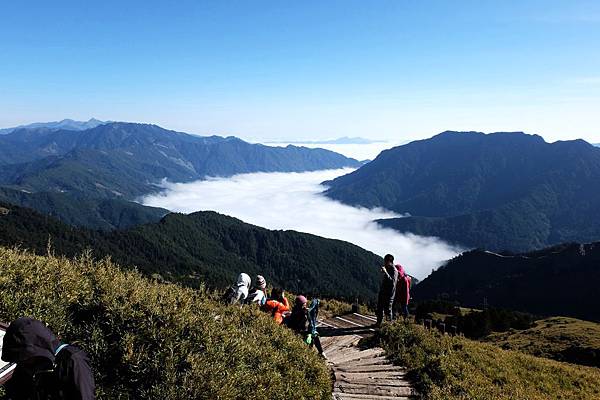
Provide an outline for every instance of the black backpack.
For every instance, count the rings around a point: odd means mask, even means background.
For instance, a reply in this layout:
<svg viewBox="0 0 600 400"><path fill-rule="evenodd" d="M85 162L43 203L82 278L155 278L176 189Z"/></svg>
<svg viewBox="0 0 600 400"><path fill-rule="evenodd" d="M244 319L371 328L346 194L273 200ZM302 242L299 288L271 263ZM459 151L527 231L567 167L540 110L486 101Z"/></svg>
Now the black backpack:
<svg viewBox="0 0 600 400"><path fill-rule="evenodd" d="M223 294L221 297L221 302L226 305L228 305L232 304L236 296L236 291L233 287L229 287Z"/></svg>
<svg viewBox="0 0 600 400"><path fill-rule="evenodd" d="M52 369L43 370L36 372L33 378L35 388L36 400L90 400L94 399L94 392L95 386L93 377L87 356L79 347L71 345L64 344L59 346L55 353L55 361ZM81 368L86 368L90 374L81 373ZM79 369L79 373L75 373L75 368Z"/></svg>

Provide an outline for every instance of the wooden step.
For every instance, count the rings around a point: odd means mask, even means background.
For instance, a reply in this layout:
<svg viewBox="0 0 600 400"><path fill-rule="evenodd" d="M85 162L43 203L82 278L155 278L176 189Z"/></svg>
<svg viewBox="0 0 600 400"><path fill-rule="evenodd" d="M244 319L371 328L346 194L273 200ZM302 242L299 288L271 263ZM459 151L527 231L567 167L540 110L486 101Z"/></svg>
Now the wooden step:
<svg viewBox="0 0 600 400"><path fill-rule="evenodd" d="M362 372L376 373L397 371L398 372L405 372L404 368L392 365L374 365L370 366L368 365L364 366L360 366L345 365L344 367L340 366L336 368L338 370L342 372L355 372L353 373Z"/></svg>
<svg viewBox="0 0 600 400"><path fill-rule="evenodd" d="M374 321L370 318L357 314L349 314L324 321L328 325L333 326L327 334L332 336L322 337L322 343L335 379L332 395L334 400L369 400L416 399L417 394L406 375L406 369L392 364L385 356L384 349L377 347L367 349L359 348L358 343L360 339L371 335L373 330L369 327Z"/></svg>
<svg viewBox="0 0 600 400"><path fill-rule="evenodd" d="M380 349L372 349L361 351L357 350L353 352L340 352L335 358L331 356L328 360L336 364L341 364L346 362L355 361L355 364L361 364L361 361L368 361L377 358L382 357L385 353Z"/></svg>
<svg viewBox="0 0 600 400"><path fill-rule="evenodd" d="M368 377L360 379L352 377L350 378L346 378L336 375L336 383L352 384L369 385L380 385L384 386L405 387L411 387L411 383L404 379L379 379Z"/></svg>
<svg viewBox="0 0 600 400"><path fill-rule="evenodd" d="M340 359L343 357L347 357L352 356L354 355L352 351L347 347L349 346L342 346L342 347L334 345L324 351L330 359Z"/></svg>
<svg viewBox="0 0 600 400"><path fill-rule="evenodd" d="M335 371L336 380L339 376L342 379L371 379L375 380L382 379L398 379L403 380L406 376L405 372L392 371L388 372L380 372L376 374L369 372L349 372Z"/></svg>
<svg viewBox="0 0 600 400"><path fill-rule="evenodd" d="M387 365L391 365L389 361L385 357L381 356L382 357L375 357L367 359L353 360L348 361L344 362L333 362L336 366L341 367L347 367L351 365L356 366L364 366Z"/></svg>
<svg viewBox="0 0 600 400"><path fill-rule="evenodd" d="M337 340L332 340L331 342L327 342L327 344L322 344L323 349L326 354L328 350L335 348L340 349L344 347L348 347L352 345L353 343L357 343L360 339L359 337L353 336L343 336L345 337L341 337Z"/></svg>
<svg viewBox="0 0 600 400"><path fill-rule="evenodd" d="M372 395L354 394L350 394L338 392L339 393L333 393L334 400L403 400L414 399L417 397L411 396L386 396Z"/></svg>
<svg viewBox="0 0 600 400"><path fill-rule="evenodd" d="M334 386L334 393L339 392L349 394L384 395L382 396L402 396L407 397L415 394L414 390L408 386L395 386L371 384L358 384L340 383L336 382Z"/></svg>

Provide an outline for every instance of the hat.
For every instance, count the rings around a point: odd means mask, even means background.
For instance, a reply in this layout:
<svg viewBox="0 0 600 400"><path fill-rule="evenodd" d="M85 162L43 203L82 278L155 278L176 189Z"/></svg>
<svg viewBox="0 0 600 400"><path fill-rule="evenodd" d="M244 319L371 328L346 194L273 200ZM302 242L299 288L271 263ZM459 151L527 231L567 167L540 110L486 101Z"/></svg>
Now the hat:
<svg viewBox="0 0 600 400"><path fill-rule="evenodd" d="M257 275L256 280L256 284L259 289L264 290L266 289L266 282L265 278L261 275Z"/></svg>
<svg viewBox="0 0 600 400"><path fill-rule="evenodd" d="M398 264L395 265L395 266L398 272L400 277L404 277L406 274L406 273L402 265Z"/></svg>
<svg viewBox="0 0 600 400"><path fill-rule="evenodd" d="M295 300L296 305L303 305L307 303L307 301L306 297L302 295L298 295Z"/></svg>
<svg viewBox="0 0 600 400"><path fill-rule="evenodd" d="M12 322L7 329L4 337L1 357L3 361L19 363L34 357L43 357L53 362L55 358L54 352L59 343L53 332L40 321L26 317L22 317Z"/></svg>

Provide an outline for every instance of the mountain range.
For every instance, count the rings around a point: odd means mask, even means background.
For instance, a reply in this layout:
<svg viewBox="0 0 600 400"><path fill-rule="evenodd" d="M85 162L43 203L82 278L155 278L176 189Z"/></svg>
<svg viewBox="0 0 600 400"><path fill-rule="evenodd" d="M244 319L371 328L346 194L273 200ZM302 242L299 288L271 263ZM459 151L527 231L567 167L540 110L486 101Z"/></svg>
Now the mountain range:
<svg viewBox="0 0 600 400"><path fill-rule="evenodd" d="M512 254L501 254L480 250L466 252L449 261L413 288L413 296L417 300L439 299L454 302L459 302L461 306L480 308L484 306L507 308L546 316L557 315L600 321L600 299L597 295L600 278L600 242L584 244L567 243L528 253Z"/></svg>
<svg viewBox="0 0 600 400"><path fill-rule="evenodd" d="M56 192L44 192L30 193L0 186L0 201L35 209L45 214L53 216L70 225L104 230L121 229L152 222L157 222L170 211L165 209L146 206L133 202L117 198L95 198L79 192L73 194Z"/></svg>
<svg viewBox="0 0 600 400"><path fill-rule="evenodd" d="M0 135L4 134L8 134L16 130L21 129L30 129L45 128L51 130L57 130L61 129L68 130L83 130L90 129L109 122L102 121L92 118L87 121L78 121L70 119L64 119L60 121L31 123L31 124L16 126L18 127L6 128L0 129Z"/></svg>
<svg viewBox="0 0 600 400"><path fill-rule="evenodd" d="M107 257L124 267L135 267L148 275L193 287L204 285L220 289L233 283L240 271L251 275L262 274L268 279L270 285L279 286L296 293L351 300L358 297L365 302L373 301L377 295L381 257L350 243L292 231L274 231L247 224L237 219L212 212L199 212L188 215L173 213L169 214L156 223L150 223L123 230L101 231L74 227L32 210L0 202L0 246L25 248L45 255L50 247L53 254L74 257L89 249L94 257Z"/></svg>
<svg viewBox="0 0 600 400"><path fill-rule="evenodd" d="M349 137L345 136L335 139L328 140L308 141L310 140L304 141L299 141L277 142L268 142L273 144L278 143L303 144L367 144L380 143L384 143L387 141L379 140L375 140L359 137Z"/></svg>
<svg viewBox="0 0 600 400"><path fill-rule="evenodd" d="M478 247L494 250L526 251L564 242L586 242L600 239L600 150L582 140L547 143L539 136L519 132L486 134L475 132L454 132L448 131L428 139L413 142L384 151L373 161L353 172L325 183L328 187L326 195L342 202L367 207L383 207L410 216L377 221L382 225L399 231L438 237L468 247Z"/></svg>
<svg viewBox="0 0 600 400"><path fill-rule="evenodd" d="M18 196L0 194L0 198L26 206L32 206L44 213L51 206L47 196L40 193L51 193L54 199L61 193L60 201L64 203L72 199L83 198L98 204L100 200L115 199L130 201L138 197L160 190L163 178L176 183L203 179L209 176L229 176L240 173L261 172L297 172L360 166L359 162L328 150L303 148L290 145L285 148L251 144L234 137L203 137L167 130L155 125L113 122L100 124L90 129L72 130L43 127L17 129L0 137L0 186L6 190L19 191L25 194ZM92 227L108 226L125 227L117 220L107 220L101 218L88 222L79 220L81 225ZM44 199L40 205L31 199L31 194ZM53 214L65 220L64 214L55 210ZM71 204L71 208L81 206L76 202Z"/></svg>

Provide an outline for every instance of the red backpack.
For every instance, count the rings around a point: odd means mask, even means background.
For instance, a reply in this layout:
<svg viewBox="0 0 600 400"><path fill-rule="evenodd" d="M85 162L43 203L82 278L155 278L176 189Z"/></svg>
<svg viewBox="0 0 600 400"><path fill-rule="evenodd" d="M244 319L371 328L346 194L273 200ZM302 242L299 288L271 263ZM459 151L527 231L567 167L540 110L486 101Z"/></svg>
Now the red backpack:
<svg viewBox="0 0 600 400"><path fill-rule="evenodd" d="M398 272L398 280L396 286L396 293L395 297L397 301L403 304L408 304L410 299L410 293L411 277L405 272L403 267L399 264L396 264L395 266Z"/></svg>

